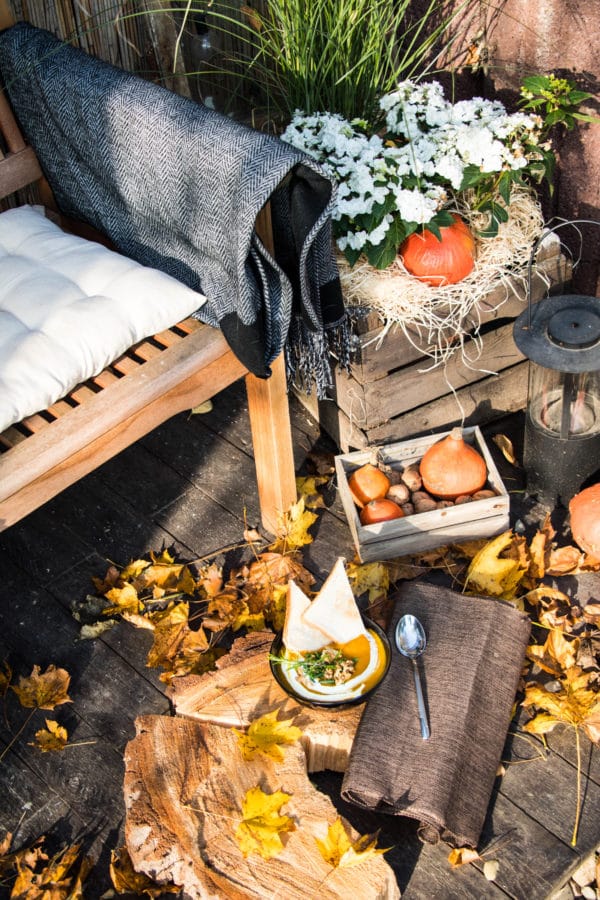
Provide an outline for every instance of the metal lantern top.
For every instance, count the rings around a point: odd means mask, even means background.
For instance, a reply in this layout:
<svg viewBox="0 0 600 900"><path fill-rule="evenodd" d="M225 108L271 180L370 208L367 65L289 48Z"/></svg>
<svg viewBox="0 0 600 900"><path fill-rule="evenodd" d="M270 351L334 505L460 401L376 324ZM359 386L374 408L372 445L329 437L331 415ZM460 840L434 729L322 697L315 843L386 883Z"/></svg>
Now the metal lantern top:
<svg viewBox="0 0 600 900"><path fill-rule="evenodd" d="M527 358L545 368L568 373L578 373L600 370L600 299L590 296L569 294L549 297L529 307L515 320L513 334L516 345Z"/></svg>

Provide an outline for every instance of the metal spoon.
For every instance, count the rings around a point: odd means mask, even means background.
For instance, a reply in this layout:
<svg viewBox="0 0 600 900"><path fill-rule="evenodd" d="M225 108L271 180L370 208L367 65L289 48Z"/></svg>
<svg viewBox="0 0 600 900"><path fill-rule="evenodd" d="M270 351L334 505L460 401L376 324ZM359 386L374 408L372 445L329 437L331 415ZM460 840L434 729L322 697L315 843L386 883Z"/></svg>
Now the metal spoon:
<svg viewBox="0 0 600 900"><path fill-rule="evenodd" d="M417 659L424 651L426 647L426 636L423 626L415 616L408 614L401 617L396 627L395 636L395 642L400 653L412 661L422 739L427 740L430 736L430 730L427 717L418 667Z"/></svg>

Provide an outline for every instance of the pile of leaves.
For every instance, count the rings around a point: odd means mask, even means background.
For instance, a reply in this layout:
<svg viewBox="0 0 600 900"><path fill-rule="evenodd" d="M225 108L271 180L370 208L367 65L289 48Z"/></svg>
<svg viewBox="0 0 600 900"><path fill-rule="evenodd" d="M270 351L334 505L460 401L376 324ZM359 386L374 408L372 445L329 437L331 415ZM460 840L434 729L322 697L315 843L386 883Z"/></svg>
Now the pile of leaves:
<svg viewBox="0 0 600 900"><path fill-rule="evenodd" d="M600 564L573 545L559 546L549 516L530 539L510 529L494 539L465 542L411 556L364 564L352 561L345 566L355 595L372 618L385 625L393 606L395 589L399 582L440 571L458 592L490 596L512 603L531 617L533 631L518 702L527 715L523 730L542 738L558 724L574 730L579 759L581 737L600 744L600 599L592 598L584 605L557 586L561 577L599 572ZM96 609L97 619L82 628L82 637L94 637L121 619L153 633L146 665L160 668L162 681L214 669L238 632L282 628L288 583L293 578L309 597L316 579L304 565L303 548L313 540L309 530L318 517L313 510L324 504L319 490L330 481L327 476L313 476L298 481L301 499L282 516L277 539L269 544L255 531L247 530L241 543L202 560L181 562L164 549L122 566L110 565L103 578L95 579L96 594L87 598L87 606ZM12 834L6 833L0 846L0 875L16 879L13 889L26 885L30 897L43 896L46 882L63 886L55 898L81 897L81 885L89 869L89 861L79 862L80 848L75 845L50 858L41 840L26 849L11 851ZM290 799L284 790L266 796L258 785L241 799L236 837L243 855L257 853L267 859L281 851L281 835L295 827L293 817L280 813ZM35 713L68 702L69 674L50 665L45 673L35 665L30 676L16 681L7 662L0 669L0 698L13 691L29 714L0 757L10 749ZM275 709L238 734L241 757L249 760L260 754L283 760L282 745L296 741L302 733L291 721L279 721ZM367 835L352 842L339 818L316 843L324 859L334 867L350 865L382 850L376 849L376 836ZM158 897L162 890L134 871L125 847L114 852L111 873L116 890ZM41 752L59 751L69 745L67 731L54 719L47 718L33 745ZM461 848L448 857L452 867L481 859L474 849ZM582 792L579 768L576 811L572 842L576 844ZM486 859L486 875L493 879L497 867L496 860Z"/></svg>
<svg viewBox="0 0 600 900"><path fill-rule="evenodd" d="M217 660L226 652L228 638L241 630L254 631L270 628L277 632L283 625L288 581L292 578L307 594L316 580L304 566L300 548L313 540L308 531L318 516L307 507L304 496L281 517L278 538L266 547L257 531L246 531L244 544L251 557L245 562L227 569L213 561L179 562L166 550L150 553L148 559L137 559L121 568L111 565L103 578L93 580L101 602L100 621L82 628L82 637L96 636L107 625L121 619L153 633L153 643L147 658L147 666L162 669L161 680L168 682L175 677L192 674L201 674L214 668Z"/></svg>

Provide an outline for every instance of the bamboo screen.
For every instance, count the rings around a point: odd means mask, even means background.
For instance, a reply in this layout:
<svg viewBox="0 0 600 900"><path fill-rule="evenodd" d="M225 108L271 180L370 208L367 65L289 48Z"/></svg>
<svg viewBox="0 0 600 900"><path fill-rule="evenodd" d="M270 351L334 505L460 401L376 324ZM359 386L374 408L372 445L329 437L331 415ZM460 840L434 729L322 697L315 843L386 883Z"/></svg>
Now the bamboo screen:
<svg viewBox="0 0 600 900"><path fill-rule="evenodd" d="M252 91L237 78L220 75L218 78L196 74L199 69L206 68L206 54L203 47L201 11L209 5L200 0L193 0L186 24L182 27L185 3L178 0L45 0L7 0L16 21L25 20L50 31L57 36L110 63L161 83L180 93L202 99L215 94L219 108L224 107L228 98L238 96L243 106L251 102ZM227 68L230 60L238 58L243 51L242 34L230 22L227 35L222 28L210 29L211 55ZM224 10L232 20L241 16L242 0L213 0L209 8ZM253 4L259 12L263 7L265 0Z"/></svg>

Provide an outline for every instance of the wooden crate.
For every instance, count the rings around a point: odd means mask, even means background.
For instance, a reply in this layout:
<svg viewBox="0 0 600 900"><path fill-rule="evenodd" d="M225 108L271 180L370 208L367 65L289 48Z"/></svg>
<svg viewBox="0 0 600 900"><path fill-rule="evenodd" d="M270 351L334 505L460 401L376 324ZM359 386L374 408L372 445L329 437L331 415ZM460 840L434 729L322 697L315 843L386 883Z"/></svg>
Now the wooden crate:
<svg viewBox="0 0 600 900"><path fill-rule="evenodd" d="M335 372L333 387L324 401L297 391L297 397L343 451L377 445L460 423L469 425L482 424L525 407L527 391L527 365L512 337L514 319L525 309L525 292L521 280L505 279L487 297L463 328L467 336L464 356L473 362L466 363L459 348L446 364L431 368L433 361L418 349L419 341L415 331L413 344L399 328L391 327L385 335L379 312L363 307L350 307L350 314L355 345L350 374ZM544 257L538 259L532 280L532 301L540 300L550 290L556 293L570 276L570 267L557 242L545 250ZM480 343L480 350L473 339L476 332Z"/></svg>
<svg viewBox="0 0 600 900"><path fill-rule="evenodd" d="M336 456L335 461L338 488L358 556L362 562L393 558L424 551L459 541L488 537L501 533L509 527L509 496L478 426L463 428L463 438L480 452L486 462L488 477L485 487L494 491L496 496L428 512L423 512L402 518L366 526L362 525L348 485L348 479L352 471L369 461L370 451L360 451ZM447 431L385 446L380 449L381 459L393 468L400 470L420 460L428 448L446 435Z"/></svg>

